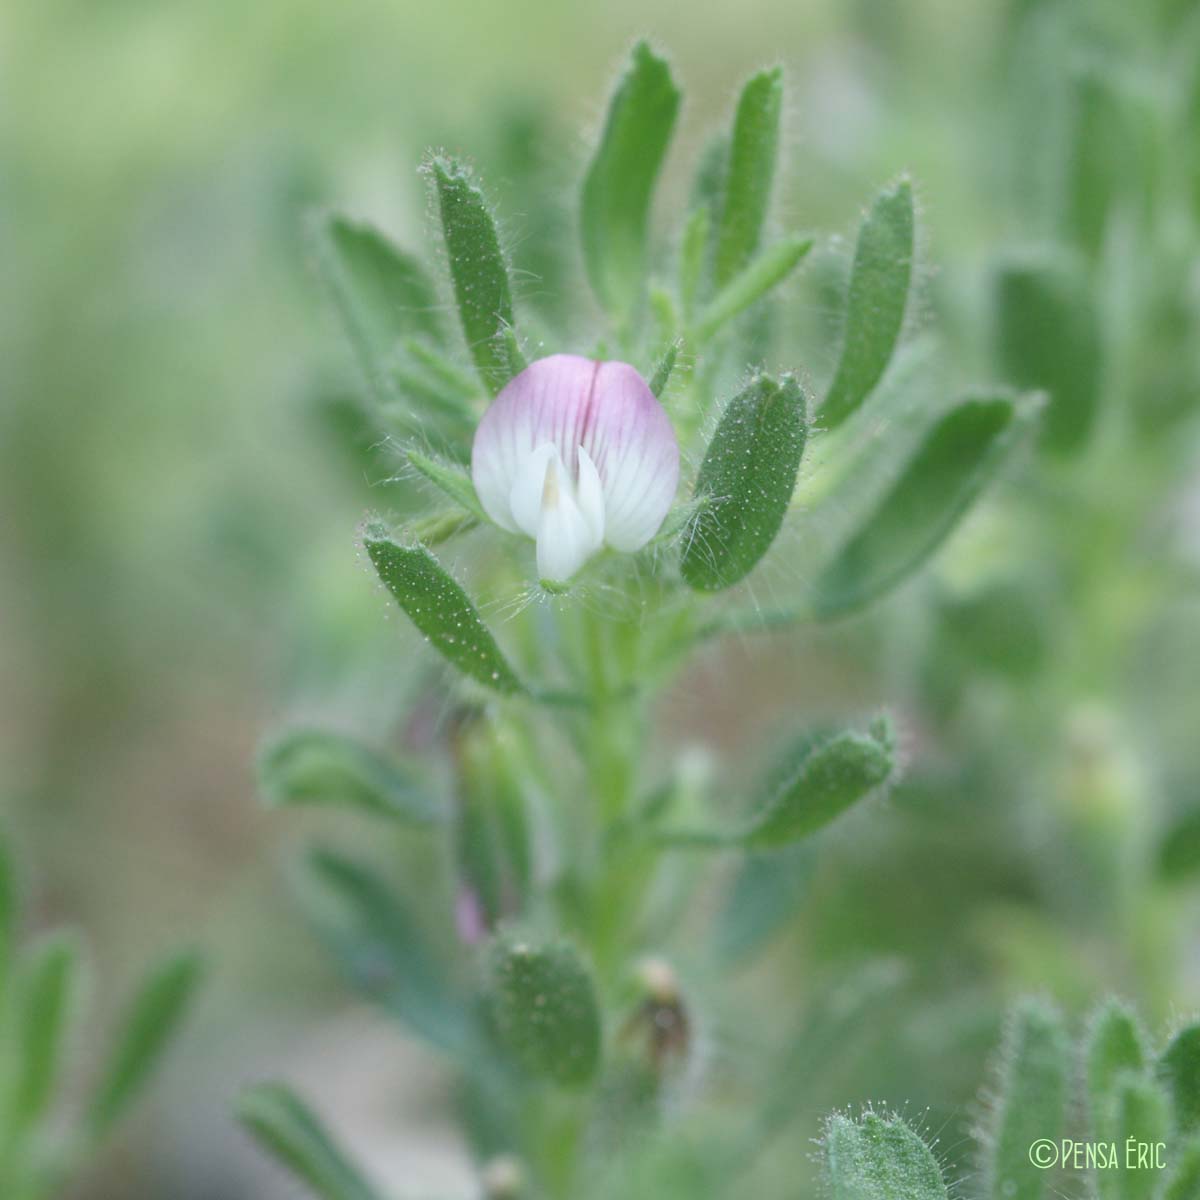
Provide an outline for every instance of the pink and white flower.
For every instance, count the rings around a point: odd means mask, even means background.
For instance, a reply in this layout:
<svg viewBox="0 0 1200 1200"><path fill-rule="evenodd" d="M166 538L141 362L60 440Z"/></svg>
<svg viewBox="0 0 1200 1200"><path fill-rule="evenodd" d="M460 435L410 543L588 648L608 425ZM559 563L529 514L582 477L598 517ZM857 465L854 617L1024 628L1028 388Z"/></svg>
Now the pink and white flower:
<svg viewBox="0 0 1200 1200"><path fill-rule="evenodd" d="M499 393L477 426L472 455L472 477L480 502L493 522L505 529L536 539L538 575L549 582L566 582L605 544L623 553L639 550L657 533L673 501L679 478L679 449L669 418L641 375L629 364L562 354L538 360L517 375Z"/></svg>

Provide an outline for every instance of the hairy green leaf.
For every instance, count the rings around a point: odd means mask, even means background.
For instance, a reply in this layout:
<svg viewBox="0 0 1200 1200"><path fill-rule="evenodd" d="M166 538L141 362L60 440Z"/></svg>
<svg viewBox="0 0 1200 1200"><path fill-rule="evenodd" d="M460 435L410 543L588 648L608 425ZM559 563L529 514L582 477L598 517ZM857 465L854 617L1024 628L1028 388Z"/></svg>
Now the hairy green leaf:
<svg viewBox="0 0 1200 1200"><path fill-rule="evenodd" d="M414 338L405 338L398 346L388 365L386 378L394 398L381 406L381 414L395 425L400 434L444 447L459 456L468 448L479 418L474 406L478 386L472 377L470 388L464 387L464 377L455 366L424 342Z"/></svg>
<svg viewBox="0 0 1200 1200"><path fill-rule="evenodd" d="M1053 1172L1040 1167L1031 1159L1030 1148L1039 1140L1058 1141L1065 1126L1068 1084L1070 1077L1070 1044L1058 1011L1040 1002L1029 999L1017 1005L1011 1013L1002 1052L989 1139L985 1151L985 1175L989 1200L1042 1200L1053 1181Z"/></svg>
<svg viewBox="0 0 1200 1200"><path fill-rule="evenodd" d="M488 996L491 1016L498 1040L527 1072L573 1088L587 1083L597 1071L601 1049L601 1020L592 978L574 948L566 942L539 943L511 931L497 936L490 949L488 961Z"/></svg>
<svg viewBox="0 0 1200 1200"><path fill-rule="evenodd" d="M323 219L315 228L316 260L343 327L383 414L405 432L456 446L465 444L474 428L475 416L472 406L476 385L464 386L463 374L444 357L447 324L436 290L421 264L368 225L335 215Z"/></svg>
<svg viewBox="0 0 1200 1200"><path fill-rule="evenodd" d="M89 1108L88 1121L94 1133L104 1132L124 1114L148 1081L184 1020L204 973L204 961L194 951L171 954L151 969L137 993L119 1031Z"/></svg>
<svg viewBox="0 0 1200 1200"><path fill-rule="evenodd" d="M757 249L768 210L778 154L783 92L782 69L777 67L757 73L745 85L739 98L731 139L720 222L717 232L715 275L717 286L721 287L745 267Z"/></svg>
<svg viewBox="0 0 1200 1200"><path fill-rule="evenodd" d="M305 729L292 731L269 743L258 760L258 781L266 802L274 806L325 804L354 808L373 815L390 817L404 824L427 826L445 818L444 810L420 782L393 761L350 737L331 732Z"/></svg>
<svg viewBox="0 0 1200 1200"><path fill-rule="evenodd" d="M1160 1112L1164 1123L1168 1116L1165 1096L1145 1078L1148 1058L1142 1032L1132 1011L1118 1001L1110 999L1102 1003L1091 1018L1085 1044L1086 1085L1090 1122L1090 1135L1097 1142L1123 1145L1127 1135L1135 1135L1135 1130L1156 1120L1155 1112ZM1122 1165L1096 1172L1095 1185L1100 1200L1131 1200L1142 1195L1138 1190L1141 1180L1154 1175L1149 1171L1140 1172L1139 1178L1128 1178Z"/></svg>
<svg viewBox="0 0 1200 1200"><path fill-rule="evenodd" d="M458 505L480 521L488 521L487 516L478 499L471 477L465 469L456 464L450 463L422 453L410 446L405 452L406 457L411 465Z"/></svg>
<svg viewBox="0 0 1200 1200"><path fill-rule="evenodd" d="M445 338L445 323L434 286L420 263L368 224L335 214L323 218L315 228L316 260L345 329L365 374L381 400L391 399L390 363L403 339L418 334L440 344Z"/></svg>
<svg viewBox="0 0 1200 1200"><path fill-rule="evenodd" d="M761 252L721 288L697 318L693 334L695 339L702 343L710 339L730 320L744 311L784 280L808 253L813 243L810 237L790 236Z"/></svg>
<svg viewBox="0 0 1200 1200"><path fill-rule="evenodd" d="M1044 391L1050 397L1042 419L1042 444L1053 453L1064 454L1079 450L1089 439L1098 412L1101 381L1102 341L1094 289L1080 266L1064 259L1026 259L1001 266L995 281L995 333L999 365L1008 381L1021 388Z"/></svg>
<svg viewBox="0 0 1200 1200"><path fill-rule="evenodd" d="M932 1151L920 1136L898 1116L867 1112L857 1121L840 1114L830 1117L825 1129L824 1146L825 1164L832 1200L946 1200L948 1195L940 1167Z"/></svg>
<svg viewBox="0 0 1200 1200"><path fill-rule="evenodd" d="M862 607L903 582L939 547L966 511L1020 443L1036 409L1005 397L965 400L939 420L917 448L894 483L819 575L814 590L813 608L818 617L828 618Z"/></svg>
<svg viewBox="0 0 1200 1200"><path fill-rule="evenodd" d="M656 55L646 42L639 42L612 98L602 136L583 183L580 225L585 265L592 288L605 310L613 317L626 318L638 302L644 283L648 218L653 190L669 145L681 98L666 61Z"/></svg>
<svg viewBox="0 0 1200 1200"><path fill-rule="evenodd" d="M482 192L467 167L453 159L435 155L428 165L435 183L447 256L464 336L483 382L494 395L525 365L513 335L513 313L508 272L493 217Z"/></svg>
<svg viewBox="0 0 1200 1200"><path fill-rule="evenodd" d="M911 185L904 179L878 196L861 225L850 280L845 319L843 348L837 369L820 411L822 426L833 430L862 404L881 378L890 361L902 330L911 288L914 251L914 218Z"/></svg>
<svg viewBox="0 0 1200 1200"><path fill-rule="evenodd" d="M380 578L415 625L433 646L456 668L485 686L508 695L522 689L517 677L463 589L440 565L431 553L421 545L406 547L384 536L368 533L364 544Z"/></svg>
<svg viewBox="0 0 1200 1200"><path fill-rule="evenodd" d="M789 375L779 382L762 375L729 402L710 443L697 478L694 497L710 501L696 513L689 530L680 566L686 583L697 590L714 591L728 587L745 577L765 554L777 534L791 499L807 435L806 398L797 380Z"/></svg>
<svg viewBox="0 0 1200 1200"><path fill-rule="evenodd" d="M1086 1078L1093 1132L1097 1138L1106 1138L1106 1122L1110 1120L1117 1081L1121 1076L1143 1071L1147 1064L1147 1054L1142 1032L1132 1011L1117 1000L1107 1000L1100 1005L1090 1020L1085 1050L1086 1058Z"/></svg>
<svg viewBox="0 0 1200 1200"><path fill-rule="evenodd" d="M1181 1132L1192 1133L1200 1129L1200 1025L1189 1025L1178 1032L1160 1057L1157 1067L1158 1076L1168 1089L1172 1099L1176 1126Z"/></svg>
<svg viewBox="0 0 1200 1200"><path fill-rule="evenodd" d="M793 753L776 773L762 809L754 819L744 840L753 847L779 847L802 839L818 831L888 780L894 769L894 749L890 730L882 723L867 733L844 732L822 739L807 739L798 753Z"/></svg>
<svg viewBox="0 0 1200 1200"><path fill-rule="evenodd" d="M266 1150L299 1179L321 1200L379 1200L378 1196L334 1142L312 1112L287 1085L271 1083L251 1087L238 1098L237 1119Z"/></svg>
<svg viewBox="0 0 1200 1200"><path fill-rule="evenodd" d="M1119 1078L1113 1102L1115 1123L1113 1140L1118 1146L1118 1169L1096 1172L1102 1178L1102 1195L1111 1196L1118 1200L1151 1200L1158 1195L1161 1173L1153 1164L1153 1159L1138 1160L1139 1148L1143 1154L1167 1141L1170 1131L1169 1101L1152 1079L1126 1075Z"/></svg>
<svg viewBox="0 0 1200 1200"><path fill-rule="evenodd" d="M414 540L428 547L437 546L458 534L474 528L479 524L479 519L459 508L455 508L430 513L413 521L408 530Z"/></svg>
<svg viewBox="0 0 1200 1200"><path fill-rule="evenodd" d="M669 381L675 365L679 348L679 342L672 342L667 349L655 370L650 382L650 388L655 398L660 398Z"/></svg>

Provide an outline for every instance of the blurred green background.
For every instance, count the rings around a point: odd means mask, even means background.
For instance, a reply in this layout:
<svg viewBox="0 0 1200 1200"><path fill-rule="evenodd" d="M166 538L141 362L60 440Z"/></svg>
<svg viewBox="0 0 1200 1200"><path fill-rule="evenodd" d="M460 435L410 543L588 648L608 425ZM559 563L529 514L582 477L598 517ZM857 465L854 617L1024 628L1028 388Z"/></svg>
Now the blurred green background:
<svg viewBox="0 0 1200 1200"><path fill-rule="evenodd" d="M518 246L559 225L569 237L574 189L615 68L636 35L648 34L671 53L688 100L659 205L669 211L687 186L686 166L729 108L738 82L765 61L787 64L789 169L780 189L788 223L851 237L862 206L883 182L905 168L917 179L929 272L922 321L945 326L959 361L986 364L981 278L1004 239L1038 238L1013 168L1035 153L1012 132L1021 104L1008 56L1031 0L744 0L722 3L455 0L450 3L15 0L0 11L0 792L39 923L81 923L97 964L95 1041L149 953L182 939L202 944L216 966L196 1018L141 1116L77 1185L77 1197L193 1200L294 1194L231 1124L227 1108L239 1085L270 1074L319 1083L329 1122L400 1195L466 1194L470 1178L433 1061L347 997L292 911L286 862L314 824L264 815L254 799L253 756L264 730L312 714L368 733L395 718L409 659L356 552L354 530L368 507L389 504L386 460L365 452L344 400L357 379L306 257L304 218L314 207L344 207L419 248L431 235L418 162L426 145L445 145L477 162ZM805 1112L886 1094L960 1128L1005 994L1043 984L1076 1010L1101 986L1132 992L1156 1019L1200 1000L1200 943L1187 934L1198 909L1189 892L1146 887L1103 917L1085 859L1155 836L1153 823L1124 823L1130 804L1162 814L1197 806L1198 636L1195 419L1119 477L1120 455L1043 481L1062 541L1092 556L1080 575L1118 596L1143 565L1055 493L1082 493L1146 530L1155 571L1162 520L1193 546L1132 630L1118 611L1075 630L1064 589L1051 637L1074 637L1061 670L966 692L951 632L933 669L869 634L825 634L796 649L736 646L697 676L665 721L676 740L755 738L756 711L730 710L729 695L755 693L765 710L832 694L852 704L910 703L909 754L924 766L875 839L845 849L841 874L822 873L814 902L839 908L863 950L913 960L920 986L893 1066L861 1061ZM1199 43L1191 4L1083 5L1115 60L1135 73ZM1195 350L1194 307L1151 323L1131 358L1166 376ZM1054 571L1052 540L1011 525L984 525L983 551ZM787 1022L788 979L804 972L802 951L785 947L748 986ZM972 795L1010 795L1023 814L994 838L961 810ZM545 196L513 195L509 172L524 161L543 172ZM1050 731L1032 790L1019 766ZM1195 411L1194 375L1185 375L1178 409ZM972 573L979 563L962 554L943 570ZM739 1053L736 1026L717 1055ZM968 916L962 893L989 897ZM804 953L822 957L819 929Z"/></svg>

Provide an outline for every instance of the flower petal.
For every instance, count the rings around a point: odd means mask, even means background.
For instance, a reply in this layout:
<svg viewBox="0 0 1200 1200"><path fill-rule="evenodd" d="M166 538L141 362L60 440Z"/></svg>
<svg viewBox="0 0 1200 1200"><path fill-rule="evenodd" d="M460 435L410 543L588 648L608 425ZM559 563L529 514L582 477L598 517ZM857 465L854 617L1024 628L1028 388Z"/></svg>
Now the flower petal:
<svg viewBox="0 0 1200 1200"><path fill-rule="evenodd" d="M602 482L605 500L605 539L612 548L625 552L641 549L660 528L675 495L679 477L679 448L669 419L642 376L631 366L618 362L605 362L600 369L596 390L600 398L582 443L595 462Z"/></svg>
<svg viewBox="0 0 1200 1200"><path fill-rule="evenodd" d="M529 455L545 441L554 445L568 470L575 473L578 439L568 435L590 395L599 364L579 356L555 355L536 361L508 382L485 413L477 429L472 450L472 477L481 503L491 519L510 532L522 531L509 506L513 488Z"/></svg>
<svg viewBox="0 0 1200 1200"><path fill-rule="evenodd" d="M561 468L561 460L553 443L544 441L525 457L509 494L508 509L517 528L531 537L537 536L541 516L547 469L552 460Z"/></svg>
<svg viewBox="0 0 1200 1200"><path fill-rule="evenodd" d="M590 456L584 447L580 446L578 450L579 475L577 486L577 495L580 507L598 547L603 542L606 520L602 483L597 470Z"/></svg>
<svg viewBox="0 0 1200 1200"><path fill-rule="evenodd" d="M565 498L563 512L552 518L574 529L576 515L584 522L589 536L578 543L602 539L618 550L631 551L642 547L660 527L675 494L679 473L678 446L668 417L636 369L621 362L599 362L572 355L554 355L533 363L504 387L480 422L472 451L472 474L478 496L487 514L505 530L535 533L541 538L544 502L539 483L550 469L552 445L561 475L556 481Z"/></svg>
<svg viewBox="0 0 1200 1200"><path fill-rule="evenodd" d="M556 454L546 464L543 498L537 537L537 560L539 577L552 582L564 582L570 579L601 546L602 536L581 509L575 497L575 490Z"/></svg>

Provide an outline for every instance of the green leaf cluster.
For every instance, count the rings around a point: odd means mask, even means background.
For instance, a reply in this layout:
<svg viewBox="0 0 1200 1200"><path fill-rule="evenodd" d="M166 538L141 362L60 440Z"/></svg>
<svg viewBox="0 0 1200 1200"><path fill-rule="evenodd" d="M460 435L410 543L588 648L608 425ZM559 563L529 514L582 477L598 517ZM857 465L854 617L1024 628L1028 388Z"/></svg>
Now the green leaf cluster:
<svg viewBox="0 0 1200 1200"><path fill-rule="evenodd" d="M194 952L170 953L151 966L122 1015L75 1121L65 1130L57 1120L58 1101L67 1081L69 1060L79 1044L87 994L87 968L82 941L74 930L55 928L25 943L19 936L20 908L15 866L7 841L0 837L0 1194L13 1200L47 1200L58 1195L80 1165L99 1148L144 1091L185 1019L203 975L203 960Z"/></svg>

